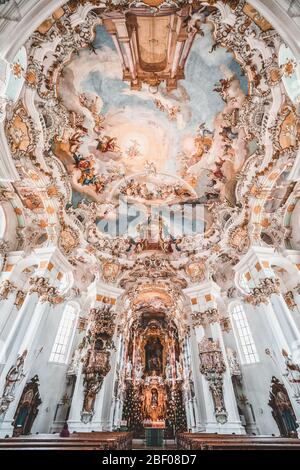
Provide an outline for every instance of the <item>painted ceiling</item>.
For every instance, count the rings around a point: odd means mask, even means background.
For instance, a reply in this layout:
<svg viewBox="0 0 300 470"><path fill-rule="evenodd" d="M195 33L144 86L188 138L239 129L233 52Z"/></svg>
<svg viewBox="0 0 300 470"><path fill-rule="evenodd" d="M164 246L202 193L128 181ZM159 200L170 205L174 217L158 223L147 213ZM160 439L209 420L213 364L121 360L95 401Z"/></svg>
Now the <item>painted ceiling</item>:
<svg viewBox="0 0 300 470"><path fill-rule="evenodd" d="M18 221L18 240L14 248L29 250L56 242L77 270L82 286L96 276L107 282L125 286L143 275L144 266L138 259L164 259L164 281L183 287L212 277L229 287L234 275L234 265L253 243L297 248L297 237L292 230L298 208L290 178L299 145L299 121L297 113L297 66L292 55L270 23L245 1L201 2L160 2L156 5L87 1L78 2L70 1L53 13L28 40L15 60L10 79L10 101L6 109L6 139L21 179L1 191L9 197ZM187 217L186 233L179 235L177 224L172 236L170 224L164 215L149 215L149 207L172 206L176 215L191 201L203 209L198 232L194 233L192 217ZM120 201L125 201L140 215L129 229L120 229ZM156 224L156 241L146 241L147 230ZM111 228L110 221L119 221L116 234ZM158 277L155 264L147 272ZM170 20L181 27L171 28ZM125 28L121 36L120 25Z"/></svg>

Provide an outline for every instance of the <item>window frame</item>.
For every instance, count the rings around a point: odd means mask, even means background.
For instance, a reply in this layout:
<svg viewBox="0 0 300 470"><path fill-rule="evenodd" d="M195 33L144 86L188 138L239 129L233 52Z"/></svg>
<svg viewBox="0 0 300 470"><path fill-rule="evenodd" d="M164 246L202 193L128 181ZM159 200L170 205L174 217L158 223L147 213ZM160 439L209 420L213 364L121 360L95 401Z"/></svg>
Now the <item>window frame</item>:
<svg viewBox="0 0 300 470"><path fill-rule="evenodd" d="M247 317L246 312L242 303L235 303L230 306L230 315L233 328L233 331L240 359L241 365L245 366L257 364L260 360L256 345L254 339ZM239 316L239 318L235 317Z"/></svg>
<svg viewBox="0 0 300 470"><path fill-rule="evenodd" d="M69 359L76 330L78 319L78 307L72 304L67 304L64 309L60 320L52 346L49 358L48 363L59 365L64 365L68 364ZM66 313L72 314L73 318L71 328L67 327L67 328L62 326L64 322L69 321L66 317ZM63 327L65 331L68 328L67 334L64 335L65 338L67 335L67 340L66 344L57 341L62 335ZM65 351L63 355L54 350L58 345L65 346ZM64 360L58 360L56 356L62 356Z"/></svg>

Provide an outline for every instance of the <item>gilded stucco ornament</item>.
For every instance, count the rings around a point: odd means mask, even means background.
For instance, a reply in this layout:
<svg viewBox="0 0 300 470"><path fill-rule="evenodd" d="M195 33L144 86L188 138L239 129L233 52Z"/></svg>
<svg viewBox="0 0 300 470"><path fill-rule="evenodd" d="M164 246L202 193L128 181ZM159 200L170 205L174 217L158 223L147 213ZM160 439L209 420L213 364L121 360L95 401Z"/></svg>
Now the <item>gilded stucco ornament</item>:
<svg viewBox="0 0 300 470"><path fill-rule="evenodd" d="M23 304L26 297L26 292L25 292L22 290L17 290L16 297L14 304L18 310L22 307Z"/></svg>
<svg viewBox="0 0 300 470"><path fill-rule="evenodd" d="M223 106L212 120L217 124L208 129L207 123L197 122L199 129L183 136L186 147L179 148L177 156L165 156L169 162L176 160L176 179L162 173L170 171L148 156L142 161L142 144L134 135L122 145L122 133L103 104L107 98L103 90L92 93L79 84L80 72L70 79L72 70L82 70L81 61L101 75L104 62L96 40L97 28L104 29L102 18L134 8L151 12L155 9L175 9L179 12L182 6L191 6L188 2L102 2L86 1L67 3L45 21L27 41L28 68L24 73L25 80L24 93L33 98L25 101L22 94L17 103L3 106L6 117L5 125L8 142L22 182L30 182L24 189L22 201L13 187L9 189L19 200L15 212L21 224L18 248L30 253L33 249L57 243L72 265L76 285L85 288L96 279L125 289L124 299L129 299L134 318L148 311L158 313L162 310L168 318L175 318L185 332L186 308L180 304L183 289L214 277L231 298L237 298L232 291L234 266L247 250L254 238L260 241L262 230L283 249L285 233L281 230L283 214L279 209L272 214L267 213L267 205L274 189L281 184L280 173L288 172L295 160L299 143L299 129L293 106L283 95L281 76L294 72L293 62L278 69L278 51L282 41L278 35L253 7L243 1L211 1L194 3L186 16L187 34L196 34L195 41L206 39L212 24L214 32L209 53L221 55L226 49L238 61L244 74L243 80L222 66L222 78L211 86L211 92L219 94ZM162 226L156 244L143 239L143 227L139 227L140 236L118 233L112 235L106 231L105 222L118 218L118 194L129 196L131 203L149 204L176 200L181 210L188 199L204 206L203 231L195 235L185 234L174 239L169 236L167 223ZM158 124L153 133L171 150L182 129L189 126L191 100L182 70L177 78L177 99L173 100L164 89L152 96L147 87L141 91L128 89L128 80L122 81L121 57L106 67L112 75L119 66L115 79L124 92L122 98L139 100L139 92L155 111L155 118L147 121L168 122L167 133L160 139ZM267 282L252 289L246 300L256 305L267 303L269 295L277 291L277 286ZM38 280L29 292L39 292L43 301L59 302L63 299L56 287ZM154 288L163 290L175 299L171 306L154 297L152 303L148 298L134 304L136 296L147 291L154 295ZM209 323L218 319L224 332L230 329L229 320L210 310L198 314L196 321ZM86 386L86 413L90 413L101 379L94 381L89 374ZM99 360L99 371L104 377L108 363L106 349ZM69 84L67 96L74 86L75 96L67 102L64 86ZM148 146L159 155L163 149L154 149L155 139ZM22 293L18 290L18 308L22 303ZM113 48L106 56L111 60L115 57ZM151 225L154 219L147 214L147 222ZM70 291L70 299L81 296ZM141 129L144 123L135 115ZM130 314L126 311L123 316L130 321ZM129 122L126 115L121 126Z"/></svg>
<svg viewBox="0 0 300 470"><path fill-rule="evenodd" d="M60 295L59 290L55 287L50 285L49 279L42 276L36 276L31 278L30 277L29 285L30 283L29 294L37 293L39 295L41 303L49 302L51 304L58 304L64 301L64 296Z"/></svg>
<svg viewBox="0 0 300 470"><path fill-rule="evenodd" d="M243 225L234 229L230 232L229 239L229 245L233 248L239 253L243 253L246 252L250 245L250 242L248 234L248 230L247 225Z"/></svg>
<svg viewBox="0 0 300 470"><path fill-rule="evenodd" d="M208 324L218 323L221 319L220 314L217 308L211 308L213 309L208 309L202 312L194 312L191 314L194 326L196 327L199 326L205 326Z"/></svg>
<svg viewBox="0 0 300 470"><path fill-rule="evenodd" d="M245 296L245 301L256 306L263 304L268 304L269 298L272 294L280 294L280 280L277 278L265 278L259 280L259 285L251 290L250 294Z"/></svg>
<svg viewBox="0 0 300 470"><path fill-rule="evenodd" d="M199 282L203 282L205 280L207 268L206 270L205 260L204 259L194 260L192 258L190 263L186 265L185 270L190 279L193 283Z"/></svg>

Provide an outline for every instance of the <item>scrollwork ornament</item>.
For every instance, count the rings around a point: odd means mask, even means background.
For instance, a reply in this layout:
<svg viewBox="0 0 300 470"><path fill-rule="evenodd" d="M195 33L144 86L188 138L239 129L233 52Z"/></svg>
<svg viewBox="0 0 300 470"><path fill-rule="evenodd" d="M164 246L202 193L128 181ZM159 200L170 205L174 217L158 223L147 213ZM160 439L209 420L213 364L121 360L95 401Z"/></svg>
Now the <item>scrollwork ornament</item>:
<svg viewBox="0 0 300 470"><path fill-rule="evenodd" d="M268 297L273 294L280 294L280 280L277 278L273 278L269 277L271 278L265 278L259 281L259 287L266 296Z"/></svg>
<svg viewBox="0 0 300 470"><path fill-rule="evenodd" d="M192 315L194 326L204 326L207 324L211 324L216 323L220 321L220 314L218 310L219 309L213 308L212 309L208 309L202 312L193 312Z"/></svg>
<svg viewBox="0 0 300 470"><path fill-rule="evenodd" d="M16 286L10 281L6 279L7 280L2 281L2 282L0 285L0 301L3 300L7 300L7 299L12 292L16 289Z"/></svg>

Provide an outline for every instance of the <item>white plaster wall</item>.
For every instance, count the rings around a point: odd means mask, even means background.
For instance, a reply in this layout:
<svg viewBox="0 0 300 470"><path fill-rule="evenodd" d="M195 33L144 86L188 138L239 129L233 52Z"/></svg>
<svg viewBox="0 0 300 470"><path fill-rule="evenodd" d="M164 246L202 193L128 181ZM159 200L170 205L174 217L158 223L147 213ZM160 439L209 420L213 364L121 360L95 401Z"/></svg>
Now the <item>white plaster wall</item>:
<svg viewBox="0 0 300 470"><path fill-rule="evenodd" d="M251 312L247 311L246 313L249 325L252 333L259 357L259 363L248 365L242 365L242 369L243 377L247 391L247 397L252 405L256 420L257 425L261 434L274 434L279 436L279 430L276 423L271 414L271 408L268 404L269 398L271 380L273 375L282 380L281 374L279 370L275 365L270 357L266 355L265 350L267 348L272 351L275 345L274 339L265 321L267 319L261 316L268 313L254 308Z"/></svg>
<svg viewBox="0 0 300 470"><path fill-rule="evenodd" d="M39 389L42 403L39 407L39 412L34 422L32 429L32 433L49 433L52 425L57 405L66 390L66 375L68 364L56 364L49 361L50 355L63 311L65 304L49 309L41 334L37 337L33 345L35 359L30 368L28 376L28 382L34 375L38 375L40 384ZM73 350L78 341L79 336L76 332L69 360L70 361ZM41 353L38 352L43 348Z"/></svg>

